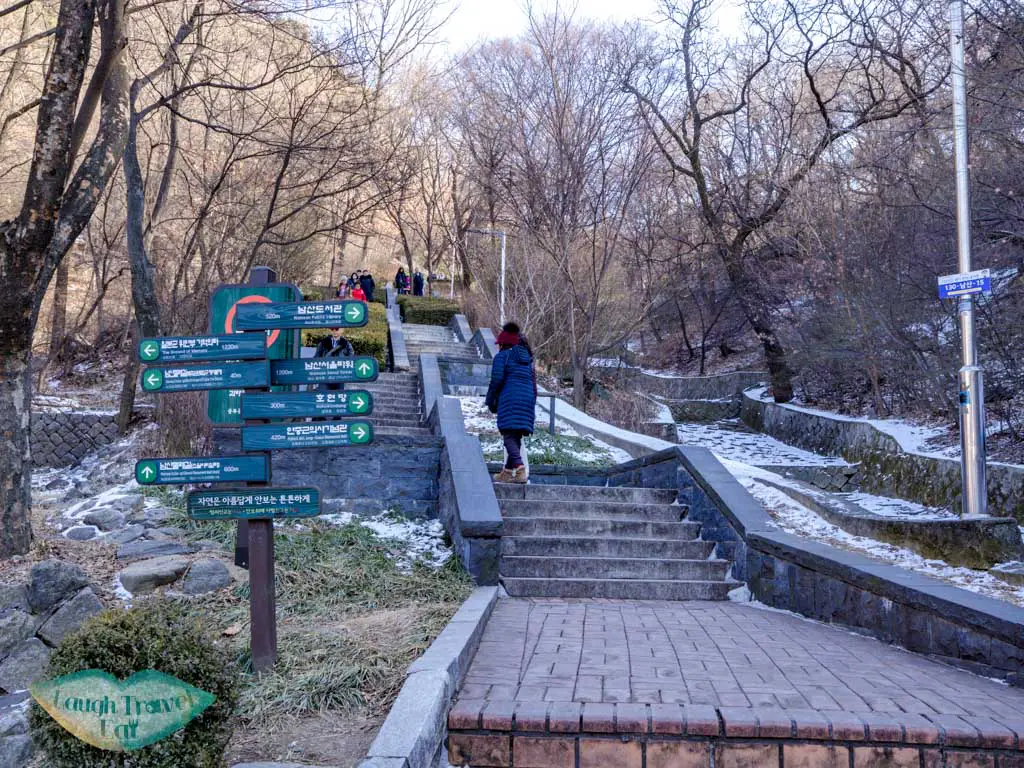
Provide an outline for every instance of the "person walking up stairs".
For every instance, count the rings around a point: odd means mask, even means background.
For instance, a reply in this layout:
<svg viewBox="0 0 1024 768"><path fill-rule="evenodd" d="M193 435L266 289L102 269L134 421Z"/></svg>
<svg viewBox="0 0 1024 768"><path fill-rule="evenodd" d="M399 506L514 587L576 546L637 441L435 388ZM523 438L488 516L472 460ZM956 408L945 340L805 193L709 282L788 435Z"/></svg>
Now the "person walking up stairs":
<svg viewBox="0 0 1024 768"><path fill-rule="evenodd" d="M505 466L495 479L495 482L527 483L528 479L528 470L522 458L522 438L534 432L537 389L533 355L516 323L506 323L496 341L500 350L493 360L490 383L485 402L490 411L497 414L497 426L503 438L507 455Z"/></svg>

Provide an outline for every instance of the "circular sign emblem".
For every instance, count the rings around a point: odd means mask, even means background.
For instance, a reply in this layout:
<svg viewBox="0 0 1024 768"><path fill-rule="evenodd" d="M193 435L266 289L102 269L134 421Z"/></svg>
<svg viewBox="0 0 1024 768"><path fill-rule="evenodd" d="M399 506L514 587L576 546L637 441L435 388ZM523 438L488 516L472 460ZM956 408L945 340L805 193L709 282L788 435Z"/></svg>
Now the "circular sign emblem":
<svg viewBox="0 0 1024 768"><path fill-rule="evenodd" d="M241 304L258 303L274 303L273 300L267 297L258 295L251 295L242 298L235 302L228 310L225 320L225 332L229 334L235 333L234 326L234 322L237 306ZM280 330L267 331L267 348L271 347L278 339L280 335Z"/></svg>

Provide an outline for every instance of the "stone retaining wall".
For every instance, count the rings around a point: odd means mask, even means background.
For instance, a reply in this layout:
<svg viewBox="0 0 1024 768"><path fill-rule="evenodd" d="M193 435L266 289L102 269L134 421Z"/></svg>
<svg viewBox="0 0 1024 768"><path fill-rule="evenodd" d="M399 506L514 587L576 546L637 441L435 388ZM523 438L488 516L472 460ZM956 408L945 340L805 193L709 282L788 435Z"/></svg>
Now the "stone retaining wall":
<svg viewBox="0 0 1024 768"><path fill-rule="evenodd" d="M859 463L862 488L868 492L901 498L932 506L960 508L961 470L959 461L905 453L896 439L864 421L845 420L798 410L743 395L742 419L749 426L784 442L813 452L842 457L852 463ZM989 513L998 516L1012 516L1024 524L1024 469L1010 465L990 463L987 470Z"/></svg>
<svg viewBox="0 0 1024 768"><path fill-rule="evenodd" d="M75 465L89 454L117 440L118 434L116 415L95 414L54 413L33 413L31 443L33 467L63 467Z"/></svg>
<svg viewBox="0 0 1024 768"><path fill-rule="evenodd" d="M768 373L741 371L712 376L694 377L676 377L656 376L645 373L638 369L624 367L615 369L594 369L596 374L611 370L619 381L626 386L647 393L673 400L692 400L697 401L728 400L736 397L746 389L757 385L766 380Z"/></svg>

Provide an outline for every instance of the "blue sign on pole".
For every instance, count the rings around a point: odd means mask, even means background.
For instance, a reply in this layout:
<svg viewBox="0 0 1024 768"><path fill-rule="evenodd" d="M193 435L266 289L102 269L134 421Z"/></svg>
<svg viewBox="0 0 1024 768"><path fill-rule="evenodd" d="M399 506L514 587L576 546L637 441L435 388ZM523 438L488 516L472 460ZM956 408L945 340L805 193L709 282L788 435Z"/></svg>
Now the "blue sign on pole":
<svg viewBox="0 0 1024 768"><path fill-rule="evenodd" d="M319 417L341 417L367 415L373 411L373 398L369 392L362 390L326 391L291 393L255 393L242 395L242 414L244 419L265 419Z"/></svg>
<svg viewBox="0 0 1024 768"><path fill-rule="evenodd" d="M238 307L235 323L236 330L254 330L308 328L361 327L368 323L368 308L366 303L358 300L340 300L323 302L299 302L260 304L250 304Z"/></svg>
<svg viewBox="0 0 1024 768"><path fill-rule="evenodd" d="M331 357L294 360L280 360L272 362L271 379L273 384L281 385L362 382L377 380L379 366L375 357L364 357Z"/></svg>
<svg viewBox="0 0 1024 768"><path fill-rule="evenodd" d="M977 294L991 295L992 291L991 284L991 274L989 268L970 272L943 276L938 278L939 299L956 298L964 295Z"/></svg>
<svg viewBox="0 0 1024 768"><path fill-rule="evenodd" d="M246 426L241 428L242 451L268 451L282 449L341 447L371 443L374 437L373 428L369 422L354 421L352 422L335 422L290 424L286 423Z"/></svg>
<svg viewBox="0 0 1024 768"><path fill-rule="evenodd" d="M224 482L266 482L269 476L269 459L267 454L247 456L214 457L147 458L136 462L135 473L137 482L142 485L207 483Z"/></svg>
<svg viewBox="0 0 1024 768"><path fill-rule="evenodd" d="M167 337L144 339L139 343L138 351L141 361L150 363L203 362L226 360L263 360L266 356L266 340L263 335L249 334L232 334L189 337Z"/></svg>
<svg viewBox="0 0 1024 768"><path fill-rule="evenodd" d="M175 392L267 387L270 383L269 379L270 367L268 361L259 362L224 363L201 366L191 366L160 368L148 368L143 371L141 378L143 389L148 392Z"/></svg>

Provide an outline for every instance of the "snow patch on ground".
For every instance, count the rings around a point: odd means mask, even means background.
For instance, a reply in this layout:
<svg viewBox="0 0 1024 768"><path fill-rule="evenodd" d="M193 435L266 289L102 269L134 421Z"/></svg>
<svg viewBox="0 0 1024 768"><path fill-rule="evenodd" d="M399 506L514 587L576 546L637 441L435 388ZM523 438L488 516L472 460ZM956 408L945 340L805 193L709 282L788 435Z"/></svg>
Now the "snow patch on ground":
<svg viewBox="0 0 1024 768"><path fill-rule="evenodd" d="M928 575L944 582L990 597L1004 600L1024 608L1024 588L1010 585L984 571L951 566L943 561L924 558L911 550L877 541L869 538L851 535L825 520L813 511L795 501L781 491L758 482L759 477L786 485L786 479L755 467L732 461L722 462L730 472L762 505L780 528L787 533L865 555L878 561L898 566L907 570Z"/></svg>
<svg viewBox="0 0 1024 768"><path fill-rule="evenodd" d="M677 433L680 444L705 447L712 451L719 459L763 466L848 466L847 462L840 458L823 456L791 446L766 435L746 430L738 419L726 422L706 423L683 423L677 425Z"/></svg>
<svg viewBox="0 0 1024 768"><path fill-rule="evenodd" d="M409 568L415 562L437 569L453 555L452 550L443 543L444 531L442 523L437 520L408 520L390 512L385 512L373 517L361 517L348 512L337 512L322 515L315 519L321 522L340 527L354 522L370 530L380 539L397 544L399 548L391 552L400 568Z"/></svg>
<svg viewBox="0 0 1024 768"><path fill-rule="evenodd" d="M860 507L872 515L900 519L929 520L955 519L959 517L950 509L932 507L906 500L879 496L861 492L837 494L836 495Z"/></svg>

